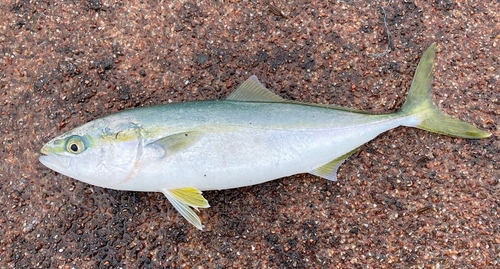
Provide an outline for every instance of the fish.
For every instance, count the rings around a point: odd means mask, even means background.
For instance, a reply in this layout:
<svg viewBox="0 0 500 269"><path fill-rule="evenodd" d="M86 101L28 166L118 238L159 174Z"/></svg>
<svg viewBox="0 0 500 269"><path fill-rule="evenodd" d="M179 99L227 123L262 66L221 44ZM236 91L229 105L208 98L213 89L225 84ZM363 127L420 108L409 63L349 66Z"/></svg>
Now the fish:
<svg viewBox="0 0 500 269"><path fill-rule="evenodd" d="M396 113L380 114L333 105L313 104L287 100L271 92L255 76L251 76L224 100L209 100L174 103L130 109L90 121L51 140L41 148L39 160L45 166L59 173L83 182L101 187L127 191L162 192L178 212L190 223L200 230L204 228L196 211L211 206L203 196L203 191L229 189L258 184L300 173L307 173L333 181L337 180L336 174L340 165L363 145L382 133L400 126L413 127L448 136L471 139L489 138L489 133L470 124L441 112L433 102L431 94L432 75L435 58L436 44L432 43L424 52L419 62L405 102Z"/></svg>

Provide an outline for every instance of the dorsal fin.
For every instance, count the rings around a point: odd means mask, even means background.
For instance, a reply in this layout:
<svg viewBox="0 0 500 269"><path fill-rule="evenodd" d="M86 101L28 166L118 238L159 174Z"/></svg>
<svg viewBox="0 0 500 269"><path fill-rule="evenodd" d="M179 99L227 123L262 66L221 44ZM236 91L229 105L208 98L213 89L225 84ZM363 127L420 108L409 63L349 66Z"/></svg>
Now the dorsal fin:
<svg viewBox="0 0 500 269"><path fill-rule="evenodd" d="M273 93L263 86L260 82L255 75L253 75L243 83L232 93L228 96L226 100L237 101L245 101L278 102L284 102L288 101Z"/></svg>
<svg viewBox="0 0 500 269"><path fill-rule="evenodd" d="M333 109L365 114L375 114L369 112L350 108L333 105L323 104L315 104L303 103L295 101L285 99L275 94L263 86L262 84L255 75L253 75L244 82L232 93L228 96L226 100L234 101L265 102L289 103L298 104L302 104Z"/></svg>

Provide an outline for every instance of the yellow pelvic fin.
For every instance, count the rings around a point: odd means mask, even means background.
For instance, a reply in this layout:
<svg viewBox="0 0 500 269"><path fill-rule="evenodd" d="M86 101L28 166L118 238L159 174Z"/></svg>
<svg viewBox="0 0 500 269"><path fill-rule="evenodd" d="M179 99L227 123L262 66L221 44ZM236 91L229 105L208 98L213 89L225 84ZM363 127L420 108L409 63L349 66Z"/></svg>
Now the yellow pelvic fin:
<svg viewBox="0 0 500 269"><path fill-rule="evenodd" d="M182 202L192 207L197 208L206 208L210 207L210 206L207 200L202 196L202 192L199 190L195 188L184 188L180 189L176 189L170 190L169 191L172 195L174 197L181 202Z"/></svg>
<svg viewBox="0 0 500 269"><path fill-rule="evenodd" d="M319 167L309 172L311 174L321 177L325 178L332 181L337 181L337 173L338 169L343 162L351 155L359 149L359 147L358 147L339 157L330 162Z"/></svg>
<svg viewBox="0 0 500 269"><path fill-rule="evenodd" d="M167 190L169 189L163 189L162 191L167 198L181 215L190 223L202 231L203 226L201 223L201 221L197 215L191 208L198 210L198 208L206 208L210 207L208 201L202 196L202 192L195 188L187 188Z"/></svg>

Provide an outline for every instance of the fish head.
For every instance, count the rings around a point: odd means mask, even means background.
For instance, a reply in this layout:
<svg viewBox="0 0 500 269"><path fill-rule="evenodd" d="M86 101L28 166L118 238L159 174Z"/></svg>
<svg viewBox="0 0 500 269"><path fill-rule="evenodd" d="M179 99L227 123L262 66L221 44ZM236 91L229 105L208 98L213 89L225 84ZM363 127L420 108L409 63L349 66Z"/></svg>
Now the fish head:
<svg viewBox="0 0 500 269"><path fill-rule="evenodd" d="M126 180L131 175L138 160L141 154L143 140L141 133L141 128L131 122L109 118L95 120L85 124L55 138L44 145L41 150L40 162L49 168L62 174L86 183L102 187L113 188Z"/></svg>

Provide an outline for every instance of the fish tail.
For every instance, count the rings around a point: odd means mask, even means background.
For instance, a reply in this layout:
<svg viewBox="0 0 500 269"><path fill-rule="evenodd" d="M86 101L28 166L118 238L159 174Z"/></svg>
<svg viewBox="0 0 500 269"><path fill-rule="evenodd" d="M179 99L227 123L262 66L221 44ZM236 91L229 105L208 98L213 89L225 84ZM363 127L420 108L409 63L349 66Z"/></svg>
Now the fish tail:
<svg viewBox="0 0 500 269"><path fill-rule="evenodd" d="M472 125L461 120L453 118L445 113L441 112L433 102L431 94L432 74L435 58L436 44L432 43L422 56L419 63L415 74L406 100L402 107L398 113L405 115L412 115L418 120L410 126L440 134L457 137L475 139L490 137L489 133L479 129Z"/></svg>

